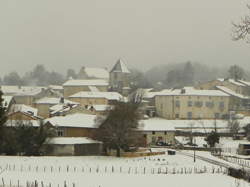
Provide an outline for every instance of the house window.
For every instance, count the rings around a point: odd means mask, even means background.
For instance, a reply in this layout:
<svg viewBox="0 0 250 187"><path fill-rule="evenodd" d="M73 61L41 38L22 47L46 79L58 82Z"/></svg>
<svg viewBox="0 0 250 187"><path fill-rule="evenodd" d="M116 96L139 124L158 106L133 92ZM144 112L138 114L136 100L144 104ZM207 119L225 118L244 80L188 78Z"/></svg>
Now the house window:
<svg viewBox="0 0 250 187"><path fill-rule="evenodd" d="M155 131L152 131L152 134L155 135Z"/></svg>
<svg viewBox="0 0 250 187"><path fill-rule="evenodd" d="M214 113L215 119L219 119L220 118L220 114L219 113L215 113L215 115Z"/></svg>
<svg viewBox="0 0 250 187"><path fill-rule="evenodd" d="M175 105L176 107L180 107L180 101L178 99L176 102L175 100Z"/></svg>
<svg viewBox="0 0 250 187"><path fill-rule="evenodd" d="M206 105L205 103L206 107L211 108L215 107L214 106L214 103L212 102L206 102Z"/></svg>
<svg viewBox="0 0 250 187"><path fill-rule="evenodd" d="M58 137L64 136L64 130L60 129L57 129L56 132L57 136L60 136Z"/></svg>
<svg viewBox="0 0 250 187"><path fill-rule="evenodd" d="M164 135L167 135L167 132L165 130Z"/></svg>
<svg viewBox="0 0 250 187"><path fill-rule="evenodd" d="M192 112L188 112L187 115L188 119L192 119Z"/></svg>
<svg viewBox="0 0 250 187"><path fill-rule="evenodd" d="M160 108L161 106L161 110L163 110L163 104L161 102Z"/></svg>
<svg viewBox="0 0 250 187"><path fill-rule="evenodd" d="M188 101L188 107L192 107L192 103L193 105L192 101Z"/></svg>
<svg viewBox="0 0 250 187"><path fill-rule="evenodd" d="M195 104L196 107L202 107L203 106L203 102L201 101L196 101Z"/></svg>
<svg viewBox="0 0 250 187"><path fill-rule="evenodd" d="M206 107L211 108L211 104L213 104L211 102L207 102L205 103Z"/></svg>
<svg viewBox="0 0 250 187"><path fill-rule="evenodd" d="M220 102L219 104L219 108L222 109L224 109L224 102Z"/></svg>
<svg viewBox="0 0 250 187"><path fill-rule="evenodd" d="M179 114L175 114L175 118L179 118Z"/></svg>
<svg viewBox="0 0 250 187"><path fill-rule="evenodd" d="M203 113L200 113L199 115L199 119L203 119L203 115L204 117Z"/></svg>

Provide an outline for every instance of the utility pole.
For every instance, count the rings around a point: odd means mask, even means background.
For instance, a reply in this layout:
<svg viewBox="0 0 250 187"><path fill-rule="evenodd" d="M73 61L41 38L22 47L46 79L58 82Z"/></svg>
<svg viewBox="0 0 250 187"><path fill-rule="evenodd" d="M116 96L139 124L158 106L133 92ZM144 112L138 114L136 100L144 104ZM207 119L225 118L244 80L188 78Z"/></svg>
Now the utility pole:
<svg viewBox="0 0 250 187"><path fill-rule="evenodd" d="M194 157L193 155L194 159L194 162L196 162L196 151L195 153L196 147L194 146ZM194 139L194 145L196 143L195 138Z"/></svg>

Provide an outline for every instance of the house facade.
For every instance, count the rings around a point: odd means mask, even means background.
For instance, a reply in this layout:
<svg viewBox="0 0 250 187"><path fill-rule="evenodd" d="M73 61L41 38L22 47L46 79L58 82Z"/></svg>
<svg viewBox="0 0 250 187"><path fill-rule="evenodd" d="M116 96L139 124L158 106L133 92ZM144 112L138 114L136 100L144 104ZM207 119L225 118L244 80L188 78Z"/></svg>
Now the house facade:
<svg viewBox="0 0 250 187"><path fill-rule="evenodd" d="M89 138L83 137L76 137L78 138L72 137L55 137L57 138L52 138L45 146L44 144L45 155L54 156L90 156L94 155L94 156L103 154L102 153L102 143Z"/></svg>
<svg viewBox="0 0 250 187"><path fill-rule="evenodd" d="M175 144L175 129L173 125L166 123L168 122L164 119L156 118L149 118L151 119L141 120L139 123L139 130L142 134L144 138L144 144L145 146L154 145L171 145Z"/></svg>
<svg viewBox="0 0 250 187"><path fill-rule="evenodd" d="M51 118L47 118L46 125L51 125L49 126L55 127L57 134L58 137L86 137L93 138L98 126L95 121L96 116L94 115L87 114L81 113L73 113L75 114L71 114L64 116L56 116Z"/></svg>
<svg viewBox="0 0 250 187"><path fill-rule="evenodd" d="M156 94L155 98L156 112L158 116L168 119L218 119L225 118L229 113L229 95L225 93L218 90L196 90L191 88L187 89L183 89L169 90L165 90Z"/></svg>
<svg viewBox="0 0 250 187"><path fill-rule="evenodd" d="M203 83L200 84L195 87L198 89L211 90L216 89L217 86L223 86L229 89L238 94L244 95L245 96L250 95L250 83L246 81L241 80L237 80L226 78L227 79L220 78L222 79L218 79L210 81Z"/></svg>
<svg viewBox="0 0 250 187"><path fill-rule="evenodd" d="M50 108L55 105L62 104L74 105L77 104L77 103L67 100L63 98L53 98L46 97L42 98L38 100L34 103L34 107L38 109L38 115L44 117L42 118L46 118L50 117Z"/></svg>

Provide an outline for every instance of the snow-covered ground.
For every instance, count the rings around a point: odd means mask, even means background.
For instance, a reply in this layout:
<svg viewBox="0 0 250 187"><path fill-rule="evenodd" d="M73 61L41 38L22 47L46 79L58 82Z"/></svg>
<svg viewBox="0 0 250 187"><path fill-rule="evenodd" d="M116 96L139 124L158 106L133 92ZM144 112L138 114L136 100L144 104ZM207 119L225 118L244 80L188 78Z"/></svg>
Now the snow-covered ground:
<svg viewBox="0 0 250 187"><path fill-rule="evenodd" d="M220 140L219 144L216 145L216 147L222 148L222 152L236 154L239 144L250 144L250 141L245 140L247 139L239 140L233 140L232 137L221 137ZM207 143L204 136L194 136L193 139L193 143L197 144L198 147L205 147L203 146L208 144ZM186 144L190 141L189 137L181 136L176 136L175 138L181 143L184 145Z"/></svg>
<svg viewBox="0 0 250 187"><path fill-rule="evenodd" d="M243 140L233 140L233 139L229 137L230 138L227 138L223 137L225 138L220 138L220 142L219 146L221 147L223 152L228 153L236 154L237 152L237 151L239 144L250 144L250 142L245 139Z"/></svg>
<svg viewBox="0 0 250 187"><path fill-rule="evenodd" d="M122 158L99 156L101 157L16 157L0 156L0 178L4 180L5 184L9 184L11 180L12 185L17 183L24 184L28 181L32 182L36 180L40 185L42 181L45 186L51 184L54 186L63 186L64 182L66 181L67 186L103 187L134 187L142 186L147 187L157 184L157 186L186 187L190 186L194 187L209 186L237 186L237 183L239 182L243 185L247 185L244 181L236 181L233 178L226 176L225 171L221 168L203 161L197 160L194 164L192 158L182 155L176 154L178 155L162 155L149 157L129 158ZM0 186L2 182L0 179ZM208 183L204 181L211 181Z"/></svg>

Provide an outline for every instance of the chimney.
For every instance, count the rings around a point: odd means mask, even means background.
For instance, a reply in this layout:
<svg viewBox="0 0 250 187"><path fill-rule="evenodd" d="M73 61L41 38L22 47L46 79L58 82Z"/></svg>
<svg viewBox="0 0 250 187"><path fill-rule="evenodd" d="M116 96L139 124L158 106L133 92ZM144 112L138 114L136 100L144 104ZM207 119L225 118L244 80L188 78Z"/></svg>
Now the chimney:
<svg viewBox="0 0 250 187"><path fill-rule="evenodd" d="M186 92L185 88L182 88L181 90L181 94L185 94Z"/></svg>
<svg viewBox="0 0 250 187"><path fill-rule="evenodd" d="M60 99L60 103L63 104L64 102L64 97L61 97Z"/></svg>

